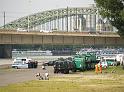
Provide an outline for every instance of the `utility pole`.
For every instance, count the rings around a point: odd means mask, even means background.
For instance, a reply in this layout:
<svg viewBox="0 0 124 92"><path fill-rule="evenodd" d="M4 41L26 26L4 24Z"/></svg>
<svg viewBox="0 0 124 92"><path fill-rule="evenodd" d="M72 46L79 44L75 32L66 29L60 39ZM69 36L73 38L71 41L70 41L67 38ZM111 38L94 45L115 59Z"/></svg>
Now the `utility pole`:
<svg viewBox="0 0 124 92"><path fill-rule="evenodd" d="M5 18L6 14L5 16L5 10L4 13L4 29L5 27Z"/></svg>
<svg viewBox="0 0 124 92"><path fill-rule="evenodd" d="M67 8L67 25L66 23L67 27L67 33L68 31L68 5Z"/></svg>

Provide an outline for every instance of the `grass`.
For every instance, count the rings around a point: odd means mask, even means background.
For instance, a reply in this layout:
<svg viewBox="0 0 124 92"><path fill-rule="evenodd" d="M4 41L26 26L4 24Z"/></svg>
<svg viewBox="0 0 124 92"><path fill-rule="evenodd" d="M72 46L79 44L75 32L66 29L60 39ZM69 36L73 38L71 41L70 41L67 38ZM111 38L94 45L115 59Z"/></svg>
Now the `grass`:
<svg viewBox="0 0 124 92"><path fill-rule="evenodd" d="M109 66L109 67L105 69L103 67L103 73L110 73L108 74L112 73L113 69L114 70L114 74L119 74L120 75L124 74L124 69L123 71L122 66ZM93 70L88 71L82 72L85 74L94 74L95 71Z"/></svg>
<svg viewBox="0 0 124 92"><path fill-rule="evenodd" d="M94 72L95 71L87 71L83 73L80 74L80 76L75 74L71 74L63 76L58 76L50 77L50 80L35 80L22 83L14 84L9 85L4 87L0 87L0 92L100 92L124 92L124 70L121 69L121 67L109 67L108 69L103 70L103 72L108 72L106 73L96 75ZM111 71L115 68L116 72L115 73L111 73Z"/></svg>
<svg viewBox="0 0 124 92"><path fill-rule="evenodd" d="M75 80L71 79L69 80L71 81L66 80L66 78L58 78L60 79L56 78L58 79L52 79L48 81L33 81L22 83L10 85L9 86L0 88L0 92L94 92L92 91L97 92L97 91L106 92L123 92L124 90L124 82L121 81L123 80L119 80L115 82L116 81L110 80L90 79L85 80L84 78L80 79L80 81L75 81L76 79ZM62 79L61 81L59 80Z"/></svg>

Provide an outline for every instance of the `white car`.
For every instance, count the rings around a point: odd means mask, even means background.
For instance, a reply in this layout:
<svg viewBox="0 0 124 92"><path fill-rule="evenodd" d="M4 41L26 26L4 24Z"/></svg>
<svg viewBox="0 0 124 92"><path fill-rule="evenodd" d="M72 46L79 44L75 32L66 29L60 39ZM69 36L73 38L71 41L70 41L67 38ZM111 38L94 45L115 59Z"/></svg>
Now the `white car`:
<svg viewBox="0 0 124 92"><path fill-rule="evenodd" d="M40 30L40 32L48 33L52 32L52 30Z"/></svg>
<svg viewBox="0 0 124 92"><path fill-rule="evenodd" d="M17 28L17 32L28 32L26 29L22 28Z"/></svg>
<svg viewBox="0 0 124 92"><path fill-rule="evenodd" d="M28 64L24 63L26 64L20 63L14 62L16 63L12 64L12 68L20 69L23 68L28 68Z"/></svg>

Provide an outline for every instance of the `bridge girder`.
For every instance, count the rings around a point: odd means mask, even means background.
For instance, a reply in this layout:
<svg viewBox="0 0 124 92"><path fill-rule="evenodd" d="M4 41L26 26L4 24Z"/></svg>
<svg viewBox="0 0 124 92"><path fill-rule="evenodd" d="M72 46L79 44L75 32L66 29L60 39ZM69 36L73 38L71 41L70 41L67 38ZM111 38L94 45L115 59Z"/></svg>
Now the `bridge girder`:
<svg viewBox="0 0 124 92"><path fill-rule="evenodd" d="M23 17L13 21L5 25L5 28L10 29L25 28L27 29L28 27L28 19L29 17L29 22L30 28L32 28L45 23L50 21L66 17L70 16L79 15L96 15L97 13L97 8L95 7L89 7L83 8L85 7L81 7L69 8L71 7L67 8L69 7L65 8L57 9L45 11L38 13Z"/></svg>

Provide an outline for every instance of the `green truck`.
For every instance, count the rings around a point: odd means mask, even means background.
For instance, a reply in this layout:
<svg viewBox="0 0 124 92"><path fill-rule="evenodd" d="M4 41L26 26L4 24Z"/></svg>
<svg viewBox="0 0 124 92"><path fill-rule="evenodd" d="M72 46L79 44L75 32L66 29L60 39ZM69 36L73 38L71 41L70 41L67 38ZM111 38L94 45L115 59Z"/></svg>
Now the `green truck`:
<svg viewBox="0 0 124 92"><path fill-rule="evenodd" d="M84 54L79 54L74 56L72 60L68 59L59 59L55 62L54 67L54 73L61 73L68 74L70 70L71 71L74 72L79 71L83 71L93 69L95 68L95 64L98 63L97 58L96 60L96 55L95 54L90 52L91 53L88 52Z"/></svg>
<svg viewBox="0 0 124 92"><path fill-rule="evenodd" d="M79 54L74 56L73 61L75 64L76 71L77 70L83 71L93 69L95 68L95 64L99 62L96 60L96 56L95 53L89 52L88 52L84 54Z"/></svg>

